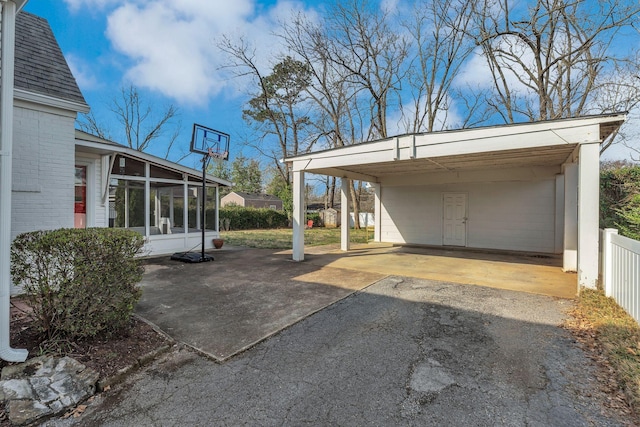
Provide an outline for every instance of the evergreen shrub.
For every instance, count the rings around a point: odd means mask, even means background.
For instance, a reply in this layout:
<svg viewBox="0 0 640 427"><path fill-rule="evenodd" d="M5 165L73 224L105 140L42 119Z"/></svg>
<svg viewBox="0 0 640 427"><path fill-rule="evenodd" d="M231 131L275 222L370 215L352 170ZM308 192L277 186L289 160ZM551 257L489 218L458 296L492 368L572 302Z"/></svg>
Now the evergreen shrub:
<svg viewBox="0 0 640 427"><path fill-rule="evenodd" d="M279 211L271 209L263 208L244 207L235 205L229 205L220 209L219 214L219 220L229 219L231 230L269 229L282 228L288 227L289 223L287 215L284 211Z"/></svg>
<svg viewBox="0 0 640 427"><path fill-rule="evenodd" d="M38 231L21 234L13 242L11 252L11 275L15 284L22 287L26 298L32 308L36 324L48 339L83 339L97 337L108 337L129 327L133 310L142 293L136 284L142 279L143 269L140 259L135 256L140 253L144 242L143 235L130 230L115 228L91 228L87 229L61 229L49 231Z"/></svg>
<svg viewBox="0 0 640 427"><path fill-rule="evenodd" d="M640 165L630 165L624 164L620 166L612 166L601 171L600 178L600 228L617 228L620 234L633 239L640 239Z"/></svg>

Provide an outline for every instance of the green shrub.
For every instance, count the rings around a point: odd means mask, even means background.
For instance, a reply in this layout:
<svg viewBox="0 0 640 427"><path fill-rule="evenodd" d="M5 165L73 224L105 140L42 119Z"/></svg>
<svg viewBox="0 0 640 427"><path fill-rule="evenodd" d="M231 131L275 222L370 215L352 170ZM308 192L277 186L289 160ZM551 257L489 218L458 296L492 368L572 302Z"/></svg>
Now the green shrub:
<svg viewBox="0 0 640 427"><path fill-rule="evenodd" d="M307 221L310 220L314 221L313 222L313 226L321 226L321 218L319 213L315 212L313 213L308 213L306 216Z"/></svg>
<svg viewBox="0 0 640 427"><path fill-rule="evenodd" d="M219 217L221 221L228 219L230 222L230 230L268 229L288 227L289 221L287 215L284 211L278 211L273 209L245 207L232 205L221 208L219 212Z"/></svg>
<svg viewBox="0 0 640 427"><path fill-rule="evenodd" d="M136 256L144 244L143 236L133 231L122 229L93 228L89 229L62 229L50 231L38 231L21 234L13 242L11 252L11 272L14 283L23 287L26 298L32 307L36 323L47 338L78 339L109 336L128 327L133 309L142 293L136 284L142 279L143 268Z"/></svg>
<svg viewBox="0 0 640 427"><path fill-rule="evenodd" d="M618 228L621 235L636 239L640 238L640 165L622 164L624 165L608 167L601 171L600 178L600 228Z"/></svg>
<svg viewBox="0 0 640 427"><path fill-rule="evenodd" d="M637 240L640 240L640 194L636 194L630 199L626 205L616 211L618 216L618 220L615 224L619 229L620 234L627 237Z"/></svg>

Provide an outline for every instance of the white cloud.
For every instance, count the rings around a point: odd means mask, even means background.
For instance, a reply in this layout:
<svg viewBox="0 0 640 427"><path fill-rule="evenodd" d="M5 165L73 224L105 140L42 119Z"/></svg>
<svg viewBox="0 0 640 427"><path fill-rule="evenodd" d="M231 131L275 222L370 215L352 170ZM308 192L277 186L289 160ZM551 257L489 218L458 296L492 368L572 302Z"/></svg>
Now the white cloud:
<svg viewBox="0 0 640 427"><path fill-rule="evenodd" d="M72 12L78 11L80 9L84 6L91 9L103 9L109 6L118 4L122 2L122 0L64 0L68 7Z"/></svg>
<svg viewBox="0 0 640 427"><path fill-rule="evenodd" d="M456 85L461 86L470 86L485 89L493 87L494 83L493 77L485 56L480 48L476 48L456 79ZM527 92L528 90L519 79L528 80L527 73L521 64L510 57L497 55L497 60L501 65L504 76L510 88L517 91ZM524 46L521 41L510 38L505 38L497 42L499 48L505 51L510 52L525 66L527 70L535 70L535 63L533 54L529 48Z"/></svg>
<svg viewBox="0 0 640 427"><path fill-rule="evenodd" d="M398 6L399 0L381 0L380 3L380 9L383 11L392 12L397 10Z"/></svg>
<svg viewBox="0 0 640 427"><path fill-rule="evenodd" d="M412 100L406 103L402 112L398 109L389 112L387 116L387 131L388 135L397 135L411 133L413 120L416 116L417 109L419 109L418 116L424 116L426 107L426 98L422 97L417 105ZM459 105L454 98L447 96L446 101L447 107L437 111L434 126L434 131L438 131L450 129L456 129L462 126L463 120L461 115L458 109ZM426 124L416 132L426 132Z"/></svg>
<svg viewBox="0 0 640 427"><path fill-rule="evenodd" d="M628 113L627 121L623 124L618 135L615 138L612 145L601 155L601 160L626 160L636 162L640 162L640 107L636 107Z"/></svg>
<svg viewBox="0 0 640 427"><path fill-rule="evenodd" d="M481 52L479 48L473 52L470 58L464 66L459 74L456 78L455 82L457 86L466 86L477 87L482 89L491 88L493 85L493 78L485 57Z"/></svg>
<svg viewBox="0 0 640 427"><path fill-rule="evenodd" d="M136 86L157 91L180 102L202 105L211 97L226 89L237 89L237 83L229 80L228 73L219 69L228 60L215 44L223 35L232 36L244 35L256 48L257 60L266 67L272 65L266 62L276 50L277 40L273 34L279 21L285 19L293 12L304 8L298 1L280 1L266 9L258 11L254 0L218 0L204 2L200 0L148 0L128 1L120 0L119 5L108 13L106 34L116 51L126 57L131 64L125 73L125 79ZM64 0L70 3L102 5L115 2L107 0Z"/></svg>

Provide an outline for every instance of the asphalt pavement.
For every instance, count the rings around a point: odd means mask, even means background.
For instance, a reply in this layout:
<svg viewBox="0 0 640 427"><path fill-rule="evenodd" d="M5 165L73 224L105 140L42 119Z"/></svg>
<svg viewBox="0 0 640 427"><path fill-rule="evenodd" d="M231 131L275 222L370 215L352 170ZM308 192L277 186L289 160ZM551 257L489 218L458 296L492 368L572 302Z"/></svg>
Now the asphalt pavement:
<svg viewBox="0 0 640 427"><path fill-rule="evenodd" d="M390 276L354 293L221 363L182 345L113 389L98 396L79 418L53 421L47 425L120 426L299 426L303 425L376 426L498 426L614 426L626 424L603 405L606 396L598 390L594 366L561 324L572 301L540 295L397 276Z"/></svg>

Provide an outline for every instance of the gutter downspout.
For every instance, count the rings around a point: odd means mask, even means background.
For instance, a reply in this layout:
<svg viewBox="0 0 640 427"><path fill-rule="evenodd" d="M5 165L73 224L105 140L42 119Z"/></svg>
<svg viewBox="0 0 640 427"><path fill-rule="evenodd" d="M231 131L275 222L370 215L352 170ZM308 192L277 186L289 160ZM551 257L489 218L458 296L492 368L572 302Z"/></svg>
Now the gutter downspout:
<svg viewBox="0 0 640 427"><path fill-rule="evenodd" d="M10 347L10 289L11 285L10 266L11 231L12 166L13 120L14 63L15 55L15 28L16 4L12 1L0 0L2 18L1 24L0 77L0 358L10 362L24 362L28 355L28 351L23 349L14 349Z"/></svg>

